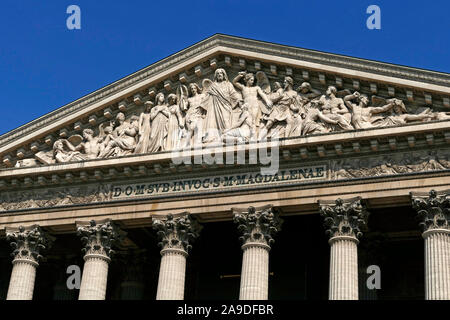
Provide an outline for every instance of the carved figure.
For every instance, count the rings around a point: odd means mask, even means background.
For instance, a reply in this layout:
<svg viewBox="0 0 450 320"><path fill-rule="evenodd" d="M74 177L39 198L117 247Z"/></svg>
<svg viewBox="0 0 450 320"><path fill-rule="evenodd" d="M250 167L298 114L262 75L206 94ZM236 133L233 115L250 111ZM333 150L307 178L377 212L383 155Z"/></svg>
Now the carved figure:
<svg viewBox="0 0 450 320"><path fill-rule="evenodd" d="M115 127L111 135L109 135L109 141L105 149L101 152L100 157L122 156L124 155L131 154L134 150L136 146L136 137L139 129L138 126L138 122L139 118L134 115L130 118L130 123L125 122L125 114L119 112L116 117Z"/></svg>
<svg viewBox="0 0 450 320"><path fill-rule="evenodd" d="M330 119L337 121L337 127L343 130L352 130L353 126L350 124L350 120L351 116L344 102L341 98L336 97L337 89L333 86L329 86L326 92L326 94L321 96L318 102L321 109L322 113Z"/></svg>
<svg viewBox="0 0 450 320"><path fill-rule="evenodd" d="M148 152L156 152L165 150L165 140L167 136L168 132L168 121L170 114L167 104L165 102L165 98L163 93L158 93L155 99L155 106L151 109L150 116L151 123L150 140L148 148Z"/></svg>
<svg viewBox="0 0 450 320"><path fill-rule="evenodd" d="M203 140L205 142L211 142L220 140L220 134L224 132L227 129L231 128L232 124L231 112L236 105L239 99L238 94L231 83L228 80L227 74L223 68L217 68L214 77L214 82L206 79L203 82L203 87L205 91L205 108L207 111L205 122L205 132Z"/></svg>
<svg viewBox="0 0 450 320"><path fill-rule="evenodd" d="M237 142L238 143L247 142L251 140L255 135L255 130L254 119L252 113L250 112L248 103L244 103L242 100L238 103L241 109L241 113L237 122L232 128L225 130L222 136L222 141L229 143L233 143Z"/></svg>
<svg viewBox="0 0 450 320"><path fill-rule="evenodd" d="M149 148L150 140L151 128L150 113L152 108L154 104L150 101L146 101L145 104L146 107L145 112L142 112L139 117L138 128L138 142L134 153L147 153Z"/></svg>
<svg viewBox="0 0 450 320"><path fill-rule="evenodd" d="M202 89L195 83L191 83L189 86L189 90L191 94L191 97L187 98L187 109L185 119L185 126L186 134L184 146L188 146L193 144L193 139L197 143L201 143L201 137L203 134L203 127L204 119L206 111L203 107L203 101L206 95L202 93Z"/></svg>
<svg viewBox="0 0 450 320"><path fill-rule="evenodd" d="M270 86L267 78L263 72L259 71L257 74L259 79L263 79L263 83L265 84L265 88L268 92L264 92L259 85L259 82L255 85L255 77L252 73L248 73L244 71L238 74L233 80L233 83L236 88L241 91L245 103L247 103L249 111L252 117L255 121L255 126L259 127L261 118L263 113L268 114L270 109L272 108L272 101L267 97L266 93L270 93ZM238 82L242 79L244 79L245 86ZM263 101L263 102L259 99L260 97Z"/></svg>
<svg viewBox="0 0 450 320"><path fill-rule="evenodd" d="M268 117L267 118L267 122L260 132L259 136L259 140L263 140L274 123L279 122L285 121L286 123L285 136L287 137L291 130L292 120L291 109L295 109L299 107L298 104L298 96L297 92L293 88L293 79L287 75L284 80L284 90L277 90L277 94L271 96L273 107Z"/></svg>
<svg viewBox="0 0 450 320"><path fill-rule="evenodd" d="M374 127L373 122L381 118L373 118L372 116L375 114L379 114L387 111L395 104L394 100L387 100L387 104L381 107L368 107L369 101L368 97L365 95L361 95L357 90L353 94L344 96L344 101L346 105L347 105L352 112L351 122L356 129L362 129ZM352 100L359 100L359 103L352 103Z"/></svg>
<svg viewBox="0 0 450 320"><path fill-rule="evenodd" d="M178 97L174 94L170 94L168 97L168 102L169 104L168 109L169 113L168 126L168 130L165 148L165 150L173 150L178 148L181 146L182 130L184 127L184 120L181 113L180 107L178 104Z"/></svg>

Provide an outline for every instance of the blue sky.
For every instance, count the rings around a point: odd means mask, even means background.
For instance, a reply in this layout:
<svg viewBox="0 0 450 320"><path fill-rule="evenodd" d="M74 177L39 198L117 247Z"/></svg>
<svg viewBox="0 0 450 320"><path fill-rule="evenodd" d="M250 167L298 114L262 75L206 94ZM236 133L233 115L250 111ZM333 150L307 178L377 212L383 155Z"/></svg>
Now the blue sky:
<svg viewBox="0 0 450 320"><path fill-rule="evenodd" d="M240 0L166 1L74 0L70 1L50 0L2 0L0 6L0 91L2 114L0 118L0 135L163 58L217 33L221 33L374 60L446 72L450 72L450 1L383 1L379 0L301 1L246 1ZM81 30L68 30L66 26L66 8L73 3L81 8ZM381 30L369 30L366 26L366 8L373 3L381 8Z"/></svg>

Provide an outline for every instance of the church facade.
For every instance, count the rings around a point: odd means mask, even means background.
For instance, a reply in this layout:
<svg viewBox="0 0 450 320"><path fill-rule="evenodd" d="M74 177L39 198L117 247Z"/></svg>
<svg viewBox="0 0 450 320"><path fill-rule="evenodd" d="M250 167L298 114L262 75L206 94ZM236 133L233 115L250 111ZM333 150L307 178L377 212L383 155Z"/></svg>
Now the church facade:
<svg viewBox="0 0 450 320"><path fill-rule="evenodd" d="M450 292L450 74L412 68L217 34L22 126L0 136L0 298L11 300L51 299L62 300L145 299L169 300L198 299L236 299L247 300L292 299L368 300L409 299L449 300Z"/></svg>

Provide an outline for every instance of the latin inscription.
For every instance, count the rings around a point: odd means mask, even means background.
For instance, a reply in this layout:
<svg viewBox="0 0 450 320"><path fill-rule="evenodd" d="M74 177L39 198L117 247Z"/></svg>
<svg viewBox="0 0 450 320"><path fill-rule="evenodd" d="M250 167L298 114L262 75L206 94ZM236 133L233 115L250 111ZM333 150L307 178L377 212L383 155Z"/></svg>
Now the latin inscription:
<svg viewBox="0 0 450 320"><path fill-rule="evenodd" d="M249 173L235 174L198 178L184 179L151 183L143 183L124 185L114 185L112 191L112 198L115 199L121 198L162 195L168 194L188 192L222 190L235 187L245 187L269 185L273 185L285 182L289 182L294 183L309 180L326 179L327 175L327 169L325 165L314 166L282 170L272 175L263 175L259 173Z"/></svg>

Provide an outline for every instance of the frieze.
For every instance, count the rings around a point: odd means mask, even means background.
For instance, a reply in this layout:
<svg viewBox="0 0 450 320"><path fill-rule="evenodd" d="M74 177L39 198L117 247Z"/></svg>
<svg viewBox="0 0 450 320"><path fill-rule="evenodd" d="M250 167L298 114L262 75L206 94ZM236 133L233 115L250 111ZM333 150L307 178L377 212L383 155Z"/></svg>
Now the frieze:
<svg viewBox="0 0 450 320"><path fill-rule="evenodd" d="M240 190L249 190L267 187L285 187L291 184L311 184L316 182L394 176L402 174L437 172L450 170L450 149L435 149L410 152L385 154L339 159L334 159L317 164L313 164L288 168L281 168L276 174L264 175L259 171L209 175L171 179L149 177L149 181L132 182L128 184L120 183L101 183L59 187L21 189L17 191L0 191L0 212L28 209L44 208L99 203L120 200L169 196L185 196L190 194L194 195L200 192L216 192Z"/></svg>
<svg viewBox="0 0 450 320"><path fill-rule="evenodd" d="M327 165L317 165L315 166L301 167L290 169L281 169L276 173L271 175L267 174L264 175L258 172L252 173L242 173L214 176L186 179L172 180L160 182L145 183L118 185L112 185L112 199L123 199L137 197L144 197L182 193L221 191L236 188L245 188L263 186L277 185L285 183L292 183L309 181L314 180L322 180L327 178Z"/></svg>

